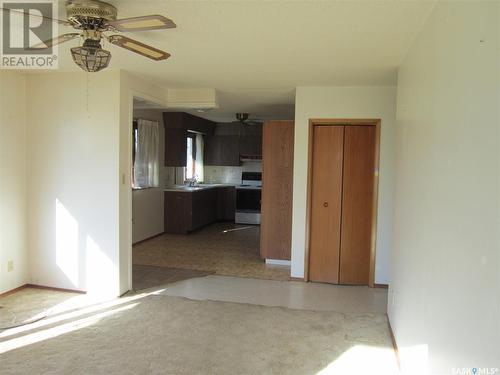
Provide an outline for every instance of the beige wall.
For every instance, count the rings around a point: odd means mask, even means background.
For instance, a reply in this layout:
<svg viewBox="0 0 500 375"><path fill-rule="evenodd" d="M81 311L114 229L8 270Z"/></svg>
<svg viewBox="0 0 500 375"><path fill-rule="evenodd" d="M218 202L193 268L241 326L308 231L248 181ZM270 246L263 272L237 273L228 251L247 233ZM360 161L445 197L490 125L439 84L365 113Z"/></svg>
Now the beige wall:
<svg viewBox="0 0 500 375"><path fill-rule="evenodd" d="M295 139L294 166L292 242L292 268L291 272L293 277L304 277L304 261L307 183L308 133L309 119L314 118L376 118L381 120L379 192L375 279L375 283L389 283L389 256L392 246L393 204L394 156L395 121L396 101L396 89L392 87L299 87L296 91Z"/></svg>
<svg viewBox="0 0 500 375"><path fill-rule="evenodd" d="M1 197L2 209L1 213L0 292L12 289L27 282L54 287L82 290L105 296L116 296L131 288L131 246L132 242L131 147L132 100L135 95L165 106L166 89L149 84L124 72L109 70L98 74L72 73L30 74L25 77L19 73L1 72L1 142L2 162ZM8 259L14 261L14 271L6 273Z"/></svg>
<svg viewBox="0 0 500 375"><path fill-rule="evenodd" d="M28 165L29 255L30 279L32 283L55 287L83 290L92 293L113 296L118 295L119 229L118 225L119 203L119 112L119 71L108 71L96 74L74 73L30 74L27 80Z"/></svg>
<svg viewBox="0 0 500 375"><path fill-rule="evenodd" d="M131 177L131 132L133 113L133 97L140 97L166 108L167 89L144 81L123 71L110 70L96 74L54 72L46 74L31 74L26 77L26 90L23 76L15 73L2 72L1 98L2 142L2 176L12 176L10 180L2 178L2 215L8 215L10 222L2 226L2 244L0 256L0 291L11 289L27 282L55 287L80 290L112 296L124 293L131 288L132 204ZM14 260L14 271L6 276L7 260ZM4 197L9 199L8 204L3 202Z"/></svg>
<svg viewBox="0 0 500 375"><path fill-rule="evenodd" d="M28 279L27 264L27 215L26 192L26 110L25 106L26 88L26 80L23 74L12 72L0 71L0 293L13 289L27 283ZM8 272L8 261L13 261L13 270Z"/></svg>
<svg viewBox="0 0 500 375"><path fill-rule="evenodd" d="M439 2L400 68L398 82L398 106L397 167L394 240L389 301L389 316L401 354L402 364L406 373L425 374L451 374L454 368L471 368L500 367L500 281L499 204L499 90L499 2Z"/></svg>
<svg viewBox="0 0 500 375"><path fill-rule="evenodd" d="M142 98L164 107L166 106L166 88L154 85L126 72L121 70L118 84L120 89L119 112L119 168L118 172L119 184L119 257L120 295L131 289L132 285L132 191L131 187L132 139L133 98L136 97Z"/></svg>

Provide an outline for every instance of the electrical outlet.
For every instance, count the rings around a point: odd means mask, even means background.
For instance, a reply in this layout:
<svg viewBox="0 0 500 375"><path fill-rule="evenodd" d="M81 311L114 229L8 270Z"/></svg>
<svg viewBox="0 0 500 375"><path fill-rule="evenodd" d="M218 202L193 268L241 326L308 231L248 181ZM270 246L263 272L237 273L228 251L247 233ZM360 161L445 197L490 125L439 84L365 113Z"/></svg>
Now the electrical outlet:
<svg viewBox="0 0 500 375"><path fill-rule="evenodd" d="M12 272L14 269L14 265L13 260L9 260L7 263L7 270L8 272Z"/></svg>
<svg viewBox="0 0 500 375"><path fill-rule="evenodd" d="M396 299L396 294L393 290L392 297L392 305L395 305Z"/></svg>

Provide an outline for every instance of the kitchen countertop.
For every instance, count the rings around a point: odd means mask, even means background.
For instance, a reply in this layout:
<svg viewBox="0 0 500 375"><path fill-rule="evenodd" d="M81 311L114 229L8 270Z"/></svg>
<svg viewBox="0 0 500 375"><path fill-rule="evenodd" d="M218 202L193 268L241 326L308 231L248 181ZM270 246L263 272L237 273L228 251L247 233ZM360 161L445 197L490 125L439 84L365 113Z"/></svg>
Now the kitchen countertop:
<svg viewBox="0 0 500 375"><path fill-rule="evenodd" d="M215 184L200 184L192 187L184 185L174 185L174 186L163 189L163 191L172 192L194 192L198 191L207 190L220 187L229 187L234 186L232 187L236 186L231 184L213 183Z"/></svg>

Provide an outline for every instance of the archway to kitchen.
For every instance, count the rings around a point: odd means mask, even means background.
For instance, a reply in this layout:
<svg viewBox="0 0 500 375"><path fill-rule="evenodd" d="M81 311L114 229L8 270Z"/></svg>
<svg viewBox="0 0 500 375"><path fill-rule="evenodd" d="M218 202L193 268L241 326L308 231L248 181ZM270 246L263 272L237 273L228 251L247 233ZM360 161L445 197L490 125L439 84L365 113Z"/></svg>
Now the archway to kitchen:
<svg viewBox="0 0 500 375"><path fill-rule="evenodd" d="M217 275L289 281L290 273L290 260L268 259L261 252L262 139L262 122L238 121L215 122L201 117L204 113L168 112L159 105L134 96L132 136L132 262L132 289L142 290L190 278Z"/></svg>

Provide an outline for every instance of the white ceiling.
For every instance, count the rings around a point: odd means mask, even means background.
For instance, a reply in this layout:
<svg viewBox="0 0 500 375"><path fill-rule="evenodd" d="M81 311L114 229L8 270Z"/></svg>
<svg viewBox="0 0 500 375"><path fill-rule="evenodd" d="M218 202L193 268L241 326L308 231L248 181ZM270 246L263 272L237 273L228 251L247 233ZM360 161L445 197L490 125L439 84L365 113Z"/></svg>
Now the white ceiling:
<svg viewBox="0 0 500 375"><path fill-rule="evenodd" d="M179 27L169 30L127 33L131 37L165 50L172 54L171 58L162 62L155 62L114 46L104 46L112 52L111 66L137 73L146 79L173 88L216 88L219 92L220 109L207 113L205 117L232 120L236 111L248 111L257 117L268 118L293 115L294 89L298 86L320 86L395 85L397 68L424 21L434 5L434 1L369 0L361 1L266 1L262 0L228 1L201 1L117 0L109 2L117 6L119 18L151 14L162 14L174 20ZM70 57L69 48L79 42L73 41L60 46L60 67L64 70L77 70ZM65 18L64 2L60 2L60 17ZM72 30L60 26L60 33Z"/></svg>

